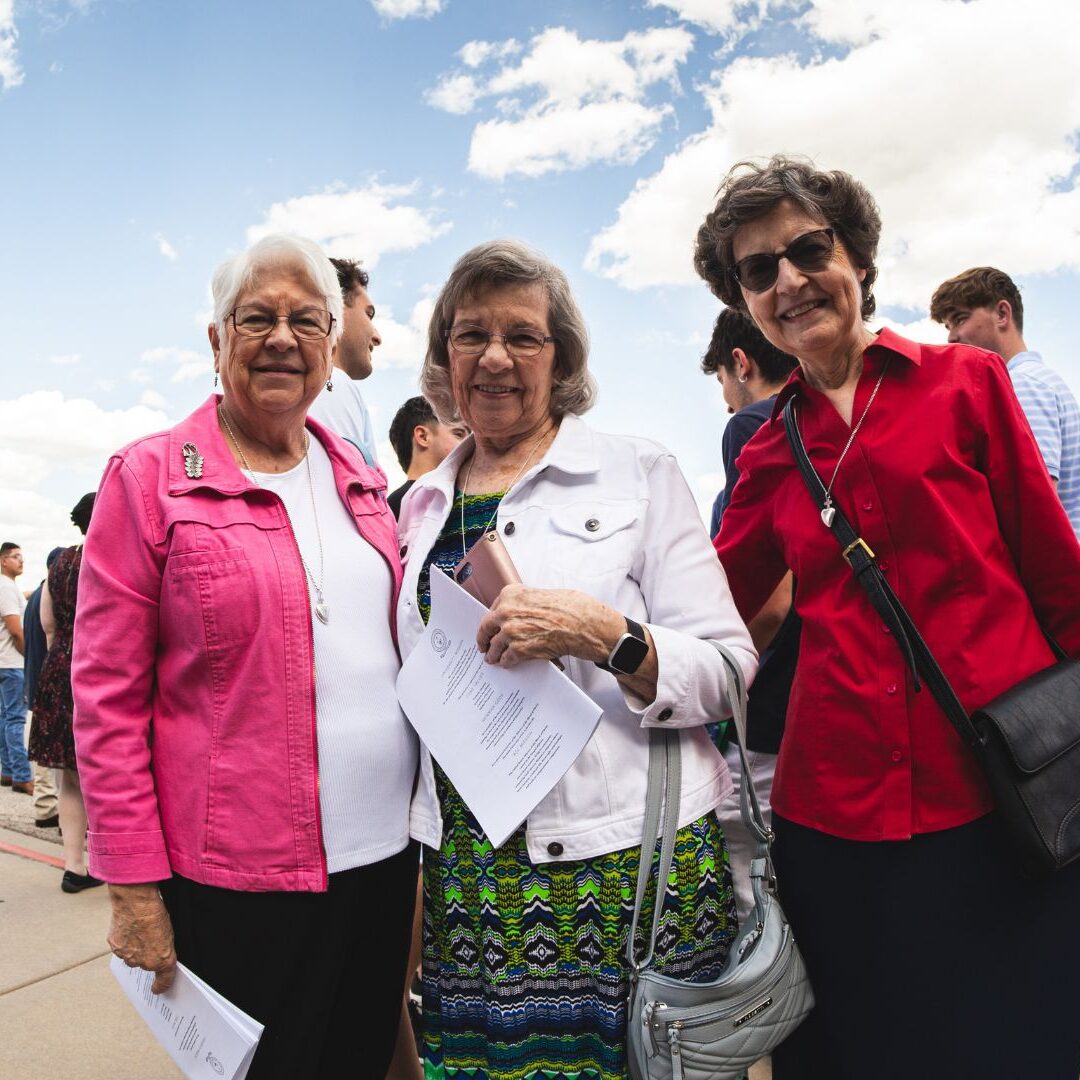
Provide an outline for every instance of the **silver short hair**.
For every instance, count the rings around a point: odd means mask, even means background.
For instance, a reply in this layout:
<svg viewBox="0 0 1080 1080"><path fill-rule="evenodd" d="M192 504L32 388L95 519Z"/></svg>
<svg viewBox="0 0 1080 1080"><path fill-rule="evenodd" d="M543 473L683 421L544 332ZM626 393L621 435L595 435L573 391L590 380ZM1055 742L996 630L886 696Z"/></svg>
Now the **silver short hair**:
<svg viewBox="0 0 1080 1080"><path fill-rule="evenodd" d="M466 301L488 290L537 284L542 286L548 299L550 332L555 341L555 360L551 401L552 416L560 417L568 413L579 415L587 411L595 402L597 386L588 369L588 331L565 274L537 251L516 240L502 239L481 244L467 252L458 260L436 300L428 329L428 346L420 376L420 389L442 423L456 423L461 419L452 391L449 370L448 336L457 308Z"/></svg>
<svg viewBox="0 0 1080 1080"><path fill-rule="evenodd" d="M307 238L286 234L271 234L261 239L242 253L227 260L218 266L212 278L213 318L220 335L224 337L226 316L231 313L240 294L255 284L261 272L272 268L289 267L300 272L323 298L334 321L329 338L331 346L340 338L343 328L344 301L336 269L318 244Z"/></svg>

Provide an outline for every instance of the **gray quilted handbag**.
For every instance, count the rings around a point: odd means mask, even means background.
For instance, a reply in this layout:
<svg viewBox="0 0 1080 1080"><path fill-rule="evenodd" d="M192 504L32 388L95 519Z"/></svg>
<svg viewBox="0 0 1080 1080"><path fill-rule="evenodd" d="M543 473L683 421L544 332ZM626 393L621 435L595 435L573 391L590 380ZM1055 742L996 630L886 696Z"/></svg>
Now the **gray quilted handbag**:
<svg viewBox="0 0 1080 1080"><path fill-rule="evenodd" d="M744 823L759 843L751 868L755 908L750 920L739 932L720 977L710 983L692 983L660 974L651 967L662 904L655 903L650 936L643 956L638 957L635 942L642 905L651 874L639 872L635 906L626 955L632 972L627 1021L627 1048L630 1077L639 1080L734 1080L789 1036L815 1004L802 959L776 895L770 853L772 834L763 819L745 753L746 688L739 664L723 645L712 642L724 658L743 771L740 806ZM649 778L641 866L651 866L646 853L653 852L664 807L658 882L666 882L672 861L681 787L681 755L679 733L653 730L650 734Z"/></svg>

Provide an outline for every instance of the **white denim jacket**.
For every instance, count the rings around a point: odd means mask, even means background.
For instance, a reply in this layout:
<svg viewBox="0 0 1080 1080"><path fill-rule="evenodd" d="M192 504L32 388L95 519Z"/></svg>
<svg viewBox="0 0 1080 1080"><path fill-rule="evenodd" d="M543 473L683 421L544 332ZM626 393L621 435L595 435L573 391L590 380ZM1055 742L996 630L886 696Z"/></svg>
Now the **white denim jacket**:
<svg viewBox="0 0 1080 1080"><path fill-rule="evenodd" d="M605 710L593 736L566 775L530 815L526 828L527 847L533 862L574 861L641 844L648 765L648 728L682 728L682 790L680 827L721 804L733 785L726 765L702 725L729 716L723 661L707 639L724 642L739 660L749 682L758 661L751 639L734 605L723 570L710 543L687 484L672 454L647 440L597 433L578 417L566 416L550 449L504 497L496 523L524 584L536 587L579 589L649 627L657 652L659 675L655 700L647 705L622 689L615 677L589 662L570 657L565 673ZM472 447L471 436L409 490L404 500L398 529L405 572L396 615L402 655L407 657L424 630L416 598L419 570L449 515L459 463ZM422 744L419 781L411 809L411 835L436 849L441 843L442 827L430 754Z"/></svg>

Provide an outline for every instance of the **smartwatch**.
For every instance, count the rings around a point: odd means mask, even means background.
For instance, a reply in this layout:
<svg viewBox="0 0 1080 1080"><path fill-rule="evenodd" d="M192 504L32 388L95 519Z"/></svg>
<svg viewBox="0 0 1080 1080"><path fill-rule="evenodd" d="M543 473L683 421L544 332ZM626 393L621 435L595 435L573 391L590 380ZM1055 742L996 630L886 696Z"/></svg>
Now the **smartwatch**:
<svg viewBox="0 0 1080 1080"><path fill-rule="evenodd" d="M624 617L628 631L620 637L605 661L596 661L597 666L615 675L631 675L636 672L648 654L649 647L643 627L628 617Z"/></svg>

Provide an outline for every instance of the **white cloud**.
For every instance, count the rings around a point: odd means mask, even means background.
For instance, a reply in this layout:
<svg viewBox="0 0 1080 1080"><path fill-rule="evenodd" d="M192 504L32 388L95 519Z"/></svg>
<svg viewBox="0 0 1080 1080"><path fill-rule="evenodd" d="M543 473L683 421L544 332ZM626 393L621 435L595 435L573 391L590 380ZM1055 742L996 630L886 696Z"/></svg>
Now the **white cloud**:
<svg viewBox="0 0 1080 1080"><path fill-rule="evenodd" d="M135 369L130 376L132 380L141 383L156 381L147 368L172 365L173 369L170 379L171 383L201 378L209 381L213 374L213 364L208 354L197 351L170 346L159 346L144 351L140 357L141 367Z"/></svg>
<svg viewBox="0 0 1080 1080"><path fill-rule="evenodd" d="M1080 126L1080 6L1064 0L1031 0L1020 20L1010 0L915 0L902 6L889 0L867 0L856 9L841 0L817 0L795 22L829 47L851 48L839 58L739 57L720 70L704 92L713 116L708 129L690 137L653 176L639 182L617 212L616 220L592 239L587 266L631 289L695 282L690 253L694 236L728 167L738 160L781 152L809 154L823 167L846 169L864 182L878 199L884 220L878 293L881 302L925 308L933 288L945 277L969 265L992 262L1016 276L1080 266L1080 192L1072 172L1080 162L1075 135ZM1019 63L988 64L988 58L1002 55L1003 41Z"/></svg>
<svg viewBox="0 0 1080 1080"><path fill-rule="evenodd" d="M140 404L149 408L159 410L166 410L167 402L163 395L151 389L146 389L140 397Z"/></svg>
<svg viewBox="0 0 1080 1080"><path fill-rule="evenodd" d="M872 329L887 327L910 340L930 344L942 344L946 343L948 335L943 325L935 322L928 317L915 320L911 322L902 322L883 316L875 316L870 325Z"/></svg>
<svg viewBox="0 0 1080 1080"><path fill-rule="evenodd" d="M499 43L477 40L468 42L459 50L457 55L467 67L474 68L493 58L507 57L521 52L521 44L515 39L511 38Z"/></svg>
<svg viewBox="0 0 1080 1080"><path fill-rule="evenodd" d="M655 142L672 106L653 100L655 87L665 87L669 95L679 93L678 71L693 48L693 34L682 28L659 28L629 33L620 40L583 39L564 26L544 30L530 41L528 50L520 59L506 60L521 49L514 39L502 43L470 42L458 54L471 72L450 72L425 96L429 104L460 115L472 111L483 99L491 99L491 109L501 117L483 120L474 128L469 155L470 171L498 180L515 173L531 176L583 167L598 162L625 164L637 161ZM497 60L500 66L485 78L476 69Z"/></svg>
<svg viewBox="0 0 1080 1080"><path fill-rule="evenodd" d="M155 233L153 238L157 243L160 254L171 261L175 261L178 257L178 253L171 243L160 233Z"/></svg>
<svg viewBox="0 0 1080 1080"><path fill-rule="evenodd" d="M75 353L73 354L61 354L50 356L47 361L58 366L70 366L80 363L82 359L81 354Z"/></svg>
<svg viewBox="0 0 1080 1080"><path fill-rule="evenodd" d="M271 233L284 232L307 236L319 242L330 257L361 258L368 269L374 267L383 255L390 252L414 250L450 230L452 223L438 221L438 210L400 204L402 200L416 193L419 184L389 185L373 181L363 187L347 189L342 185L333 185L320 193L292 198L272 205L265 213L263 221L246 229L249 244Z"/></svg>
<svg viewBox="0 0 1080 1080"><path fill-rule="evenodd" d="M728 32L738 23L737 10L740 6L739 0L646 0L649 8L669 8L682 20L693 23L712 33L723 34Z"/></svg>
<svg viewBox="0 0 1080 1080"><path fill-rule="evenodd" d="M400 19L416 17L429 18L441 12L445 5L445 0L371 0L372 6L378 15L388 19Z"/></svg>
<svg viewBox="0 0 1080 1080"><path fill-rule="evenodd" d="M533 177L549 172L580 168L597 161L624 164L632 164L653 144L663 120L671 111L670 106L652 108L626 99L591 103L579 108L553 110L516 121L490 120L478 125L474 131L469 156L469 168L480 175L501 179L510 171Z"/></svg>
<svg viewBox="0 0 1080 1080"><path fill-rule="evenodd" d="M373 354L375 369L388 368L411 370L419 370L427 348L427 328L434 306L433 298L425 297L414 304L407 323L397 323L390 308L381 308L375 320L382 342Z"/></svg>
<svg viewBox="0 0 1080 1080"><path fill-rule="evenodd" d="M469 114L482 92L474 77L468 74L459 73L444 77L434 88L427 91L424 96L427 103L443 111L457 115Z"/></svg>
<svg viewBox="0 0 1080 1080"><path fill-rule="evenodd" d="M14 0L0 0L0 86L5 90L19 86L24 81L24 74L19 64L17 44L18 36L14 16Z"/></svg>
<svg viewBox="0 0 1080 1080"><path fill-rule="evenodd" d="M61 391L34 391L14 399L0 400L0 451L30 454L44 463L48 470L55 468L95 466L100 471L113 451L140 436L167 427L167 419L163 413L140 405L128 409L108 410L87 399L65 397Z"/></svg>

